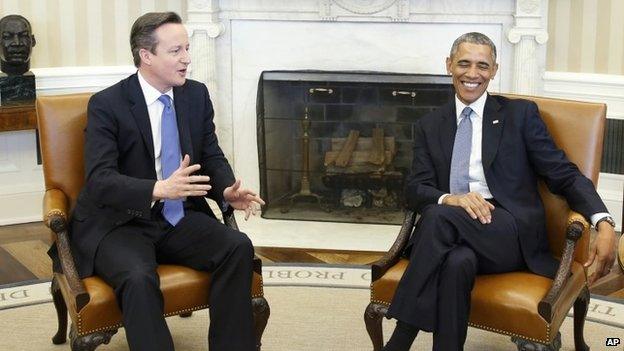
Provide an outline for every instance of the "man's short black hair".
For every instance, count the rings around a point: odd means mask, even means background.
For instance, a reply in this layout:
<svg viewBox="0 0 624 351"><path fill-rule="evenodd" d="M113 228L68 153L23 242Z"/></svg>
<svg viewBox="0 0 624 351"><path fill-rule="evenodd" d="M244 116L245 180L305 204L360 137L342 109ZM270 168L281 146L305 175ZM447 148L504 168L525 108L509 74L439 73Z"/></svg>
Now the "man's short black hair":
<svg viewBox="0 0 624 351"><path fill-rule="evenodd" d="M496 63L497 55L496 47L490 38L483 34L478 32L470 32L462 35L455 40L451 48L450 53L451 59L457 52L460 44L465 43L469 43L489 46L491 48L492 58L493 62Z"/></svg>

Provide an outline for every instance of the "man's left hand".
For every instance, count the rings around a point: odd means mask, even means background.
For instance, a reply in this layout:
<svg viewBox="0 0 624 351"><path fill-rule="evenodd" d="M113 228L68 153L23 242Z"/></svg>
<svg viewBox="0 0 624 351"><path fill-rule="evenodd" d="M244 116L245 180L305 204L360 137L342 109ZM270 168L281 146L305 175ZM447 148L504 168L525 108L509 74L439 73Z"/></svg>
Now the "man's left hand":
<svg viewBox="0 0 624 351"><path fill-rule="evenodd" d="M228 202L234 209L245 211L245 220L247 220L251 214L255 215L257 210L257 204L262 205L266 203L255 193L248 189L241 188L241 181L239 178L235 183L223 191L224 200Z"/></svg>
<svg viewBox="0 0 624 351"><path fill-rule="evenodd" d="M595 262L596 268L592 274L588 278L588 285L592 285L599 278L609 273L614 262L615 258L615 247L616 239L614 228L609 223L602 221L597 228L598 233L593 245L590 249L589 257L587 261L584 265L586 268L590 266Z"/></svg>

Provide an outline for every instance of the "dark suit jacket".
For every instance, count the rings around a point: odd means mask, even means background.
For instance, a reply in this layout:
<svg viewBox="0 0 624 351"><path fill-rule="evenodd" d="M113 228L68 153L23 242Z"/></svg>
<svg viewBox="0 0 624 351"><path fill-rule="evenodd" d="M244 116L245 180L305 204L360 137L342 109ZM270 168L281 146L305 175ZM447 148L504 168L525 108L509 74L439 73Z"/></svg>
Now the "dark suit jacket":
<svg viewBox="0 0 624 351"><path fill-rule="evenodd" d="M147 107L136 73L114 85L94 95L89 101L87 126L85 132L85 169L86 183L80 194L71 219L71 244L80 277L92 275L94 256L100 240L111 230L136 218L150 219L153 188L157 178L155 173L153 140ZM210 176L212 188L208 196L221 204L223 200L223 190L234 183L234 175L218 144L213 121L214 111L205 85L188 79L182 87L174 87L174 102L178 125L182 155L189 154L192 164L197 163L201 165L200 173ZM186 200L196 209L214 216L203 197L190 197Z"/></svg>
<svg viewBox="0 0 624 351"><path fill-rule="evenodd" d="M529 269L538 274L551 277L555 274L558 264L548 251L548 243L546 235L544 207L538 192L538 179L543 179L551 192L563 196L571 208L588 218L593 214L607 211L590 180L581 174L577 168L554 143L539 114L536 104L529 101L488 95L484 110L482 134L482 161L486 180L493 197L516 218L522 252ZM408 207L419 213L428 205L436 204L440 196L449 192L450 167L455 133L457 128L455 98L446 104L423 117L415 124L415 141L412 171L406 188Z"/></svg>

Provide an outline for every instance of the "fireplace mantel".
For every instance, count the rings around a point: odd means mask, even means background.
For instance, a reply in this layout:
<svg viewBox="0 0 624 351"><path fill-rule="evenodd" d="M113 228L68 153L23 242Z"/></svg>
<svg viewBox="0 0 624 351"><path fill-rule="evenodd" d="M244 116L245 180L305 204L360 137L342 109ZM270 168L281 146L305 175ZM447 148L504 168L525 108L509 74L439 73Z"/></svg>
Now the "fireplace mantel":
<svg viewBox="0 0 624 351"><path fill-rule="evenodd" d="M256 132L256 99L258 80L261 72L268 70L359 70L432 74L446 74L444 61L453 40L460 34L470 31L480 31L490 36L497 46L500 67L497 75L490 85L490 90L528 94L541 94L542 88L540 84L545 65L545 44L547 40L547 0L318 0L187 0L187 25L193 48L191 77L207 84L215 105L218 134L224 151L233 164L236 173L250 188L259 189L259 181Z"/></svg>

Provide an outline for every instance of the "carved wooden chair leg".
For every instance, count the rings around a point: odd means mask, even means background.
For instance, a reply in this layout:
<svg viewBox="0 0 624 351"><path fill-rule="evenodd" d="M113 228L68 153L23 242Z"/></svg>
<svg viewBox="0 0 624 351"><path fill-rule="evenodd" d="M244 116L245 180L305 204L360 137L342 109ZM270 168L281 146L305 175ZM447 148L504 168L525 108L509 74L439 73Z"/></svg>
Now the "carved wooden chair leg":
<svg viewBox="0 0 624 351"><path fill-rule="evenodd" d="M187 312L179 314L179 316L183 318L187 318L192 316L193 312Z"/></svg>
<svg viewBox="0 0 624 351"><path fill-rule="evenodd" d="M95 332L87 335L82 336L78 336L74 325L72 323L69 334L71 347L71 351L93 351L100 345L109 343L113 335L117 333L117 330L99 332Z"/></svg>
<svg viewBox="0 0 624 351"><path fill-rule="evenodd" d="M67 307L64 300L56 277L53 277L51 285L51 293L53 298L53 302L56 310L58 322L58 328L57 333L53 336L52 341L55 344L62 344L66 342L67 336L67 328L68 318Z"/></svg>
<svg viewBox="0 0 624 351"><path fill-rule="evenodd" d="M584 338L583 329L584 331L584 325L590 299L589 289L586 286L581 293L577 298L574 304L574 335L575 351L588 351L589 349L588 345L585 343Z"/></svg>
<svg viewBox="0 0 624 351"><path fill-rule="evenodd" d="M264 297L257 297L252 299L252 303L254 322L254 327L256 346L257 351L261 351L261 341L263 333L267 324L270 313L270 309L269 305L267 301Z"/></svg>
<svg viewBox="0 0 624 351"><path fill-rule="evenodd" d="M382 320L385 315L387 311L387 307L383 305L372 302L367 306L364 315L364 319L367 331L371 340L373 344L373 351L379 351L383 346L383 339Z"/></svg>
<svg viewBox="0 0 624 351"><path fill-rule="evenodd" d="M561 334L558 332L551 344L545 344L539 343L516 337L512 337L511 339L517 346L518 351L559 351L561 347Z"/></svg>

